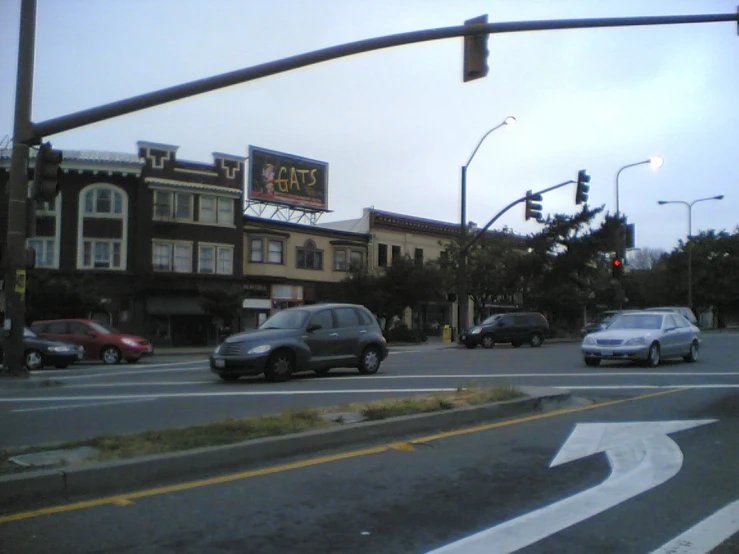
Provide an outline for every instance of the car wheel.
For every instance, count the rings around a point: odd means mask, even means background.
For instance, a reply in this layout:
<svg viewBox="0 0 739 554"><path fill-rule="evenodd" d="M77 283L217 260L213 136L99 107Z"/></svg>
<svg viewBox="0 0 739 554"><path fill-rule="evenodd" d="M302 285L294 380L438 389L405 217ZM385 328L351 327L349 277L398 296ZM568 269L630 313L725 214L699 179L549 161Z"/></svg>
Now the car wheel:
<svg viewBox="0 0 739 554"><path fill-rule="evenodd" d="M584 360L586 365L592 367L596 367L600 365L601 361L599 358L585 358Z"/></svg>
<svg viewBox="0 0 739 554"><path fill-rule="evenodd" d="M288 350L278 350L272 354L267 363L265 369L265 376L269 382L282 382L289 379L294 370L294 355Z"/></svg>
<svg viewBox="0 0 739 554"><path fill-rule="evenodd" d="M514 348L518 348L522 346L523 343L519 341L515 341L517 342L512 342L511 344Z"/></svg>
<svg viewBox="0 0 739 554"><path fill-rule="evenodd" d="M658 343L653 342L650 347L647 355L646 366L651 367L655 367L659 365L660 361L660 347Z"/></svg>
<svg viewBox="0 0 739 554"><path fill-rule="evenodd" d="M42 354L36 350L29 350L25 352L24 357L25 365L28 370L38 370L44 368L43 358Z"/></svg>
<svg viewBox="0 0 739 554"><path fill-rule="evenodd" d="M529 343L530 343L531 347L540 347L543 343L543 336L539 333L535 333L531 335Z"/></svg>
<svg viewBox="0 0 739 554"><path fill-rule="evenodd" d="M687 362L693 363L698 360L699 354L699 345L697 341L693 341L691 344L689 353L682 358Z"/></svg>
<svg viewBox="0 0 739 554"><path fill-rule="evenodd" d="M361 355L358 368L360 373L368 375L377 373L380 367L381 361L381 354L378 348L374 346L368 346Z"/></svg>
<svg viewBox="0 0 739 554"><path fill-rule="evenodd" d="M239 375L227 374L219 374L219 377L223 380L227 382L233 382L239 379Z"/></svg>
<svg viewBox="0 0 739 554"><path fill-rule="evenodd" d="M58 369L65 369L70 365L68 364L57 364L54 366Z"/></svg>
<svg viewBox="0 0 739 554"><path fill-rule="evenodd" d="M104 363L108 365L114 365L120 363L122 356L120 351L117 347L113 346L108 346L103 349L101 353L101 358Z"/></svg>
<svg viewBox="0 0 739 554"><path fill-rule="evenodd" d="M317 376L325 376L329 373L330 369L331 368L320 368L322 369L318 369L314 370Z"/></svg>
<svg viewBox="0 0 739 554"><path fill-rule="evenodd" d="M483 347L484 348L489 349L494 347L495 345L495 341L493 335L488 334L484 336L483 337L481 343Z"/></svg>

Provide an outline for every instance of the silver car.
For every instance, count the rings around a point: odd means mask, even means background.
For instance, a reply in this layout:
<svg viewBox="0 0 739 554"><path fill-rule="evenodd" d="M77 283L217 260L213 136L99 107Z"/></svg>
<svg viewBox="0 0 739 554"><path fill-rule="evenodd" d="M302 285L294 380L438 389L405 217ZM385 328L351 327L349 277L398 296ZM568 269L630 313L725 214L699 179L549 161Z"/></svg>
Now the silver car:
<svg viewBox="0 0 739 554"><path fill-rule="evenodd" d="M656 367L662 359L681 357L688 362L695 362L698 358L701 336L700 330L680 314L672 312L645 311L626 313L616 316L606 330L589 334L583 340L581 348L587 366L598 366L602 360L615 360L640 362L650 367Z"/></svg>

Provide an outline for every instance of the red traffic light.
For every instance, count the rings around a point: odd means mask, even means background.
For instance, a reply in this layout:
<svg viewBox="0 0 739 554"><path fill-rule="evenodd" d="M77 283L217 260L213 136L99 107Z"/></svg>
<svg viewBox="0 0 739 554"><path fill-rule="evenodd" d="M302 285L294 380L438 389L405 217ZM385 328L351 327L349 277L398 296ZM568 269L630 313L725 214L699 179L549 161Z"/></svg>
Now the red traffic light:
<svg viewBox="0 0 739 554"><path fill-rule="evenodd" d="M614 267L619 267L622 265L622 261L619 259L614 259L612 263Z"/></svg>

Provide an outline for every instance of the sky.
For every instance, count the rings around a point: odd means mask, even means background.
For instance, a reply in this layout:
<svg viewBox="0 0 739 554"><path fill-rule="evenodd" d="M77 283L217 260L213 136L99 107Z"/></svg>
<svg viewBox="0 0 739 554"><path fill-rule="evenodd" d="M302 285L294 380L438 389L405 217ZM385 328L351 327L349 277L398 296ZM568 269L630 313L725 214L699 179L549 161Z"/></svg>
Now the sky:
<svg viewBox="0 0 739 554"><path fill-rule="evenodd" d="M693 209L693 233L709 229L733 231L739 222L739 39L736 22L500 34L489 37L489 76L465 84L462 80L463 38L405 46L353 56L254 81L47 137L56 148L135 152L138 139L180 146L179 159L211 163L213 151L246 156L249 144L329 163L328 209L319 222L358 218L366 207L458 223L460 219L460 170L483 135L511 115L519 121L515 127L498 129L486 138L468 169L468 219L482 226L511 201L533 191L575 178L581 168L591 174L590 205L615 213L615 177L620 167L660 155L666 162L658 171L645 164L624 170L620 178L620 208L636 226L636 247L672 250L688 233L687 207L679 205L658 206L657 200L691 200L723 194L725 200L699 203ZM488 13L490 22L737 12L735 0L363 0L38 0L33 117L38 122L147 92L329 46L402 32L459 25L471 18ZM12 133L20 0L0 0L0 138ZM574 184L544 195L544 214L576 213ZM522 234L536 233L541 225L524 219L524 207L519 204L495 223Z"/></svg>

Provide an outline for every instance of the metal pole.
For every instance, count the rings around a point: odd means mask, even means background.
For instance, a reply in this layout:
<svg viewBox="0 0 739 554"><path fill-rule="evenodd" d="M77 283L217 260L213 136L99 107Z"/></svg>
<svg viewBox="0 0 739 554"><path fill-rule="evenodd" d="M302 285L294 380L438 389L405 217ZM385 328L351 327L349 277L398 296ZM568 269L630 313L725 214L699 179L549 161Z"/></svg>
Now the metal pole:
<svg viewBox="0 0 739 554"><path fill-rule="evenodd" d="M460 240L458 290L458 307L457 336L468 327L468 294L467 285L468 281L467 276L467 256L465 246L467 234L466 207L466 193L467 185L466 181L467 169L467 165L461 167L461 199L460 222Z"/></svg>
<svg viewBox="0 0 739 554"><path fill-rule="evenodd" d="M687 238L688 242L687 246L688 254L688 306L692 311L693 307L693 298L692 289L693 288L692 271L692 211L693 203L687 204L688 210L688 236Z"/></svg>
<svg viewBox="0 0 739 554"><path fill-rule="evenodd" d="M28 197L28 166L29 146L18 141L18 137L31 132L31 119L36 9L36 0L22 0L15 106L14 137L8 187L8 209L6 245L7 249L7 267L5 279L6 309L3 334L4 350L4 366L9 374L16 377L29 377L23 363L23 337L25 325L25 302L26 280L25 266L26 248L26 208Z"/></svg>

